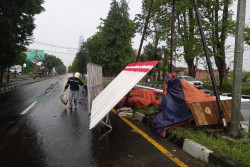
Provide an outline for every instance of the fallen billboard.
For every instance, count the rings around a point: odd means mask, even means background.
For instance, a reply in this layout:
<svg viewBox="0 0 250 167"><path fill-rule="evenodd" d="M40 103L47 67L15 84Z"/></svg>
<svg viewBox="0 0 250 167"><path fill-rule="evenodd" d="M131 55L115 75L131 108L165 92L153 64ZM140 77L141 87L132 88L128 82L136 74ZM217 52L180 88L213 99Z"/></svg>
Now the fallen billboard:
<svg viewBox="0 0 250 167"><path fill-rule="evenodd" d="M126 66L123 70L106 88L93 100L92 104L90 120L90 129L94 128L115 106L144 76L159 62L157 61L150 61L148 62L144 62L132 63Z"/></svg>

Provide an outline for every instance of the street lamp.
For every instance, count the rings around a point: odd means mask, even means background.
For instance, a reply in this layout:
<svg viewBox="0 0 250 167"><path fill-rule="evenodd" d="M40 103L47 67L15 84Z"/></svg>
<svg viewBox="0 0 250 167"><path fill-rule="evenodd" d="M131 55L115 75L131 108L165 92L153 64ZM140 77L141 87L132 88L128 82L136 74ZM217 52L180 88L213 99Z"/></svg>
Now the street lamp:
<svg viewBox="0 0 250 167"><path fill-rule="evenodd" d="M23 64L22 75L24 72L24 68L26 68L26 63Z"/></svg>

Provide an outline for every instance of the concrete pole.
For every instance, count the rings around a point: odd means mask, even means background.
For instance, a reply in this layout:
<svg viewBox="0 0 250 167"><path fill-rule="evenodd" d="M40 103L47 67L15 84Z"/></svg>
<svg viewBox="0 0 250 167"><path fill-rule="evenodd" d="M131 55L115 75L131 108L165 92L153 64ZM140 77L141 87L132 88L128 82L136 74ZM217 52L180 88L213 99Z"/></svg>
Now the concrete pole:
<svg viewBox="0 0 250 167"><path fill-rule="evenodd" d="M238 0L237 15L236 28L235 41L234 62L233 82L232 103L231 124L230 128L229 135L235 138L239 137L243 137L242 136L240 129L240 117L241 101L241 97L242 77L242 68L243 62L244 42L244 37L245 21L246 1L247 0Z"/></svg>

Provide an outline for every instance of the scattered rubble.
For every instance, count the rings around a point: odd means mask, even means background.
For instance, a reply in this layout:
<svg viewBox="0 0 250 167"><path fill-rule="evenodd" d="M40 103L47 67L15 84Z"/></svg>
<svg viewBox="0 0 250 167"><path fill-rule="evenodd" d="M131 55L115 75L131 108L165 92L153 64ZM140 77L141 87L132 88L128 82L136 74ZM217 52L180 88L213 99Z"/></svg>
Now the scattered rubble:
<svg viewBox="0 0 250 167"><path fill-rule="evenodd" d="M119 117L122 118L132 118L134 115L134 113L131 107L124 107L120 108L117 110L118 114Z"/></svg>

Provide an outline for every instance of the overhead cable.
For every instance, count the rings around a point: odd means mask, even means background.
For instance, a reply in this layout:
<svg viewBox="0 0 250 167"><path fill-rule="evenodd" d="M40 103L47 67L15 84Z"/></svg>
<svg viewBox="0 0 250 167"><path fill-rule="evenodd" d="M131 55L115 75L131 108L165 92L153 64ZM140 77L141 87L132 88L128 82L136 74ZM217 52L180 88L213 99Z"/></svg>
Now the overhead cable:
<svg viewBox="0 0 250 167"><path fill-rule="evenodd" d="M69 47L56 45L43 42L35 41L32 42L34 43L47 46L60 48L72 50L80 50L77 48Z"/></svg>
<svg viewBox="0 0 250 167"><path fill-rule="evenodd" d="M45 50L43 51L47 53L50 52L61 54L74 55L76 55L76 53L68 52L63 52L50 50ZM34 50L36 49L30 48L28 49L32 49Z"/></svg>

